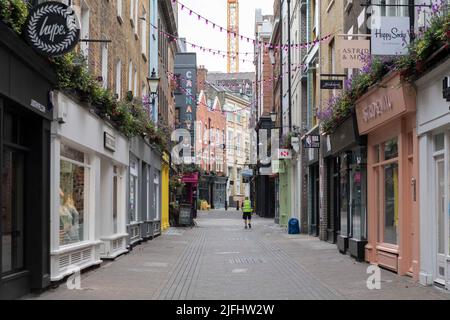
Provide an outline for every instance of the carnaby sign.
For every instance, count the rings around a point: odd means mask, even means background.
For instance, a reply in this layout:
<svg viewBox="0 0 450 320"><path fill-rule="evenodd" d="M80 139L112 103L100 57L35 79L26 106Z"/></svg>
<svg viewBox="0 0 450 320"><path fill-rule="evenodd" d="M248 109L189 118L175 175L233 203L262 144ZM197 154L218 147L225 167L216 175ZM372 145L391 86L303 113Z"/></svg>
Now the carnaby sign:
<svg viewBox="0 0 450 320"><path fill-rule="evenodd" d="M79 21L73 9L65 4L58 2L51 1L45 2L33 8L31 11L25 26L25 37L34 50L45 56L58 56L66 53L70 51L75 47L79 40L80 34L80 28Z"/></svg>

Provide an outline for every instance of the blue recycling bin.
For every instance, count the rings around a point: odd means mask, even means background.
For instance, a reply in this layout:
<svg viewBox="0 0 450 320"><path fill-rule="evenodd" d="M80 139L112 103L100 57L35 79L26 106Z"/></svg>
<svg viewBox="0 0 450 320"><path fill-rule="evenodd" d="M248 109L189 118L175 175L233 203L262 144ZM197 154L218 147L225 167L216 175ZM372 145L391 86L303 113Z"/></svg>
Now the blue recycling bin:
<svg viewBox="0 0 450 320"><path fill-rule="evenodd" d="M288 227L288 233L291 234L300 234L299 223L298 219L294 218L292 218L289 220Z"/></svg>

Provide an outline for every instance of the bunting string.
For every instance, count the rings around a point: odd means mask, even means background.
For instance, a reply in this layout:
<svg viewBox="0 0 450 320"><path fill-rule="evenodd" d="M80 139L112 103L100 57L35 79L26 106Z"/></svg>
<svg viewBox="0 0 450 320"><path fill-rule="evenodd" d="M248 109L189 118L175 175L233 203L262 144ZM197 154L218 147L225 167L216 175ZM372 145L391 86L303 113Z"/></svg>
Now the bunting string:
<svg viewBox="0 0 450 320"><path fill-rule="evenodd" d="M247 41L247 43L252 43L260 47L268 48L276 50L286 50L286 52L289 48L296 49L304 49L327 40L332 37L332 34L327 35L319 39L314 40L314 41L297 44L285 44L275 45L269 42L259 41L255 39L238 33L232 30L230 30L214 22L188 7L184 4L177 0L172 0L172 4L178 3L180 10L184 12L188 12L189 16L197 16L197 21L201 21L206 24L204 25L211 26L213 30L217 30L221 32L225 32L232 35L236 38L240 38L241 41Z"/></svg>

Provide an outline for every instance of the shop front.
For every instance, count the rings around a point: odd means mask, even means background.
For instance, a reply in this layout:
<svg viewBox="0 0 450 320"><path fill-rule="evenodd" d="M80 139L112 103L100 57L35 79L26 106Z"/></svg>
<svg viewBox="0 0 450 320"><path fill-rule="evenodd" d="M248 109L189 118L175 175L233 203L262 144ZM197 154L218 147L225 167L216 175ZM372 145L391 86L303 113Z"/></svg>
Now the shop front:
<svg viewBox="0 0 450 320"><path fill-rule="evenodd" d="M327 170L327 241L337 244L338 250L342 253L349 253L358 260L364 260L365 248L367 241L367 194L366 137L359 137L356 118L353 113L331 134L323 139L322 148Z"/></svg>
<svg viewBox="0 0 450 320"><path fill-rule="evenodd" d="M161 233L161 155L157 150L141 137L133 137L130 142L130 159L129 168L128 201L127 205L128 211L127 220L128 246L132 247L142 241L152 239Z"/></svg>
<svg viewBox="0 0 450 320"><path fill-rule="evenodd" d="M170 227L169 216L169 211L170 193L169 189L170 169L170 157L167 152L163 152L161 168L161 231L165 231Z"/></svg>
<svg viewBox="0 0 450 320"><path fill-rule="evenodd" d="M129 161L129 141L110 124L97 116L75 98L61 92L55 92L55 103L53 118L59 121L53 121L51 147L51 221L50 225L51 253L51 281L58 281L71 274L85 268L100 264L103 259L112 259L126 252L126 193L127 169Z"/></svg>
<svg viewBox="0 0 450 320"><path fill-rule="evenodd" d="M216 209L224 209L225 207L226 195L227 177L216 176L214 181L213 188L213 208Z"/></svg>
<svg viewBox="0 0 450 320"><path fill-rule="evenodd" d="M291 160L283 159L278 161L280 162L279 179L279 225L283 227L287 227L289 218L291 218L292 213L291 210L291 187L292 169ZM271 194L274 194L276 190L272 190ZM274 183L271 184L274 186Z"/></svg>
<svg viewBox="0 0 450 320"><path fill-rule="evenodd" d="M14 299L26 294L33 290L40 290L50 285L50 245L49 241L50 207L50 130L52 118L50 94L57 79L47 61L38 56L11 30L0 21L0 166L1 170L0 201L0 299Z"/></svg>
<svg viewBox="0 0 450 320"><path fill-rule="evenodd" d="M182 181L185 185L183 189L183 191L181 201L182 204L188 204L192 206L193 208L196 204L198 191L199 179L199 174L200 173L196 172L194 173L186 174L182 176Z"/></svg>
<svg viewBox="0 0 450 320"><path fill-rule="evenodd" d="M445 89L449 84L450 57L445 62L431 71L416 82L417 92L417 116L420 154L420 231L420 282L425 285L431 285L436 284L450 290L450 218L449 214L450 206L450 116L449 105L450 97L445 93Z"/></svg>
<svg viewBox="0 0 450 320"><path fill-rule="evenodd" d="M391 270L401 275L410 275L417 279L419 272L419 241L418 154L418 144L416 122L416 98L415 89L400 77L399 73L391 73L357 101L356 111L359 131L361 135L367 134L367 165L368 231L368 243L365 249L365 257L367 261Z"/></svg>
<svg viewBox="0 0 450 320"><path fill-rule="evenodd" d="M306 154L307 162L306 160L308 178L307 176L307 184L308 188L307 193L308 197L307 201L308 205L308 234L318 237L320 229L319 194L319 183L320 179L319 174L319 149L310 148L306 150L307 156ZM281 196L281 179L280 181L280 198ZM318 129L316 133L318 135Z"/></svg>

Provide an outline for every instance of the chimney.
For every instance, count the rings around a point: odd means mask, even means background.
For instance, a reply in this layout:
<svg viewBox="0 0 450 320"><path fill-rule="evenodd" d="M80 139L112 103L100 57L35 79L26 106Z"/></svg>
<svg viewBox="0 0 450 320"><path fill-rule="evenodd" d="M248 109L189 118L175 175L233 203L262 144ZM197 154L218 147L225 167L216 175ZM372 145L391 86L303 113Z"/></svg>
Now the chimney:
<svg viewBox="0 0 450 320"><path fill-rule="evenodd" d="M200 65L198 69L197 70L197 88L198 92L199 92L206 89L206 80L208 71L205 67L204 65Z"/></svg>

